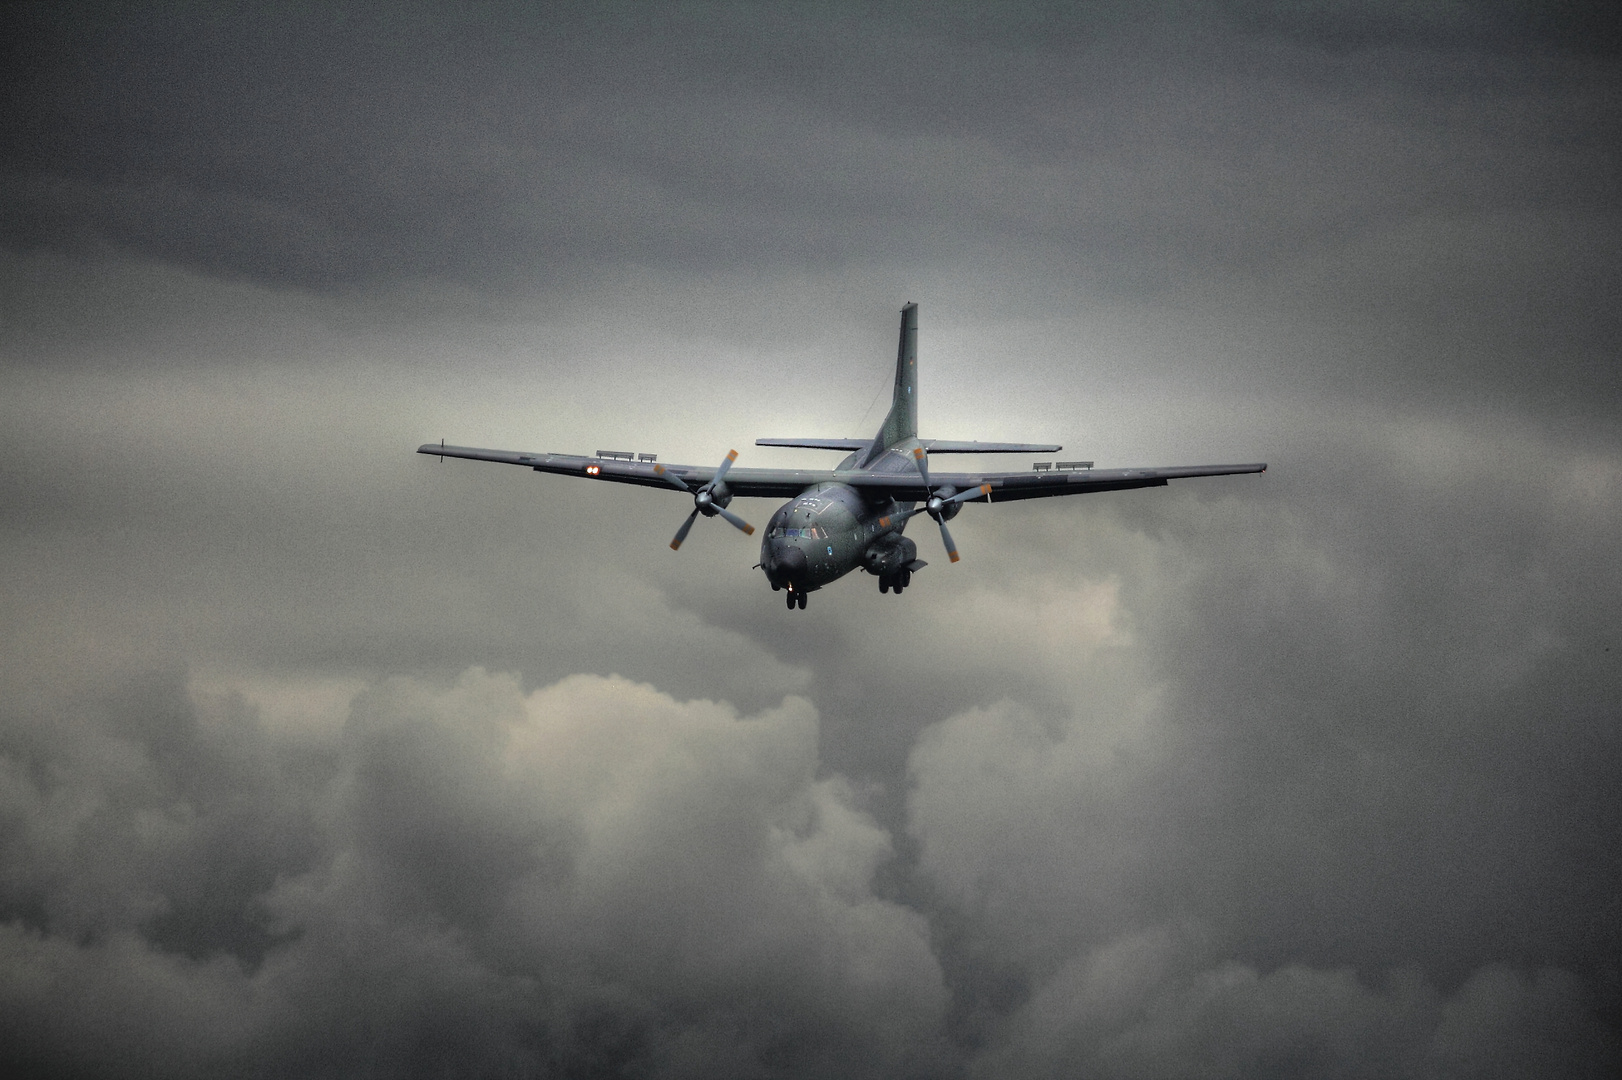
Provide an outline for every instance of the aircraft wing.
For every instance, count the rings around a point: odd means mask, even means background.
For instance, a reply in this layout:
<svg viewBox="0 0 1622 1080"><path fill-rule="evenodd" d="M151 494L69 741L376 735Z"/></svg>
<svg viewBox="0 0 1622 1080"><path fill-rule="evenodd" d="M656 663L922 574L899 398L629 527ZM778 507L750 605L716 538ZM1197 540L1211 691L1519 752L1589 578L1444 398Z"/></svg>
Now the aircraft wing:
<svg viewBox="0 0 1622 1080"><path fill-rule="evenodd" d="M420 454L521 465L537 471L675 491L666 478L673 477L693 491L714 478L718 466L693 466L576 455L496 450L443 445L429 443L418 448ZM735 496L792 498L813 484L825 482L847 482L850 477L867 475L860 473L837 473L832 470L801 470L734 467L725 476L725 485Z"/></svg>
<svg viewBox="0 0 1622 1080"><path fill-rule="evenodd" d="M1151 468L984 472L965 473L930 471L934 489L950 486L962 491L986 485L991 486L990 501L1000 502L1167 485L1169 480L1266 472L1265 463ZM481 449L429 443L418 448L420 454L521 465L538 471L674 491L666 476L673 476L693 491L714 477L718 466L692 466L575 455ZM726 485L737 497L791 498L816 483L844 483L860 490L874 501L918 502L928 498L930 492L916 472L880 473L865 471L803 470L733 467L725 477Z"/></svg>
<svg viewBox="0 0 1622 1080"><path fill-rule="evenodd" d="M1169 480L1266 472L1265 463L1114 469L1090 469L1007 472L943 472L931 469L931 487L937 490L950 485L959 492L990 485L989 502L1001 502L1167 485ZM930 492L919 475L907 473L839 473L836 479L868 493L870 498L887 496L901 503L926 500Z"/></svg>

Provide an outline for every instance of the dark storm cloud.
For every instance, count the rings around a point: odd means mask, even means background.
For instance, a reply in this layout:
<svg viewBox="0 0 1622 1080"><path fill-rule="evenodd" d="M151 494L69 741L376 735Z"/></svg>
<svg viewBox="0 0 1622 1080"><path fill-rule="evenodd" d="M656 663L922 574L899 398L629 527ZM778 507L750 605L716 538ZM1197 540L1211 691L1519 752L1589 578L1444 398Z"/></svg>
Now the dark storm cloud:
<svg viewBox="0 0 1622 1080"><path fill-rule="evenodd" d="M177 679L142 688L99 716L9 717L3 789L7 825L0 989L8 1064L29 1072L291 1075L538 1073L544 1075L897 1074L938 1059L937 1018L944 994L922 916L870 895L869 878L890 844L835 780L815 780L815 711L798 699L751 719L709 702L681 704L634 683L578 677L526 698L514 680L470 670L451 688L392 681L361 695L336 739L268 729L240 700L193 701Z"/></svg>
<svg viewBox="0 0 1622 1080"><path fill-rule="evenodd" d="M106 242L221 273L310 286L427 275L480 281L561 280L587 266L815 265L912 257L951 258L1006 233L1072 269L1101 260L1104 278L1151 285L1211 266L1270 264L1283 246L1355 235L1375 218L1470 203L1479 211L1540 203L1592 209L1616 200L1616 108L1588 55L1548 45L1604 37L1535 31L1570 24L1501 5L1485 12L1256 5L1216 14L1104 7L1079 14L1067 5L950 10L701 4L687 7L555 8L495 15L343 8L192 16L182 9L45 9L17 19L6 137L9 243L27 246Z"/></svg>
<svg viewBox="0 0 1622 1080"><path fill-rule="evenodd" d="M919 842L920 876L975 916L953 948L975 974L955 982L974 1007L966 1024L990 1030L984 1075L1152 1075L1198 1075L1218 1066L1265 1075L1515 1075L1541 1044L1586 1047L1554 1067L1595 1076L1616 1065L1617 862L1608 839L1618 828L1616 706L1621 673L1609 649L1608 605L1575 601L1576 594L1618 595L1607 537L1618 522L1616 455L1597 459L1522 430L1505 462L1473 459L1482 434L1463 428L1361 436L1326 430L1258 495L1227 498L1203 488L1152 501L1129 498L1019 531L1029 540L1052 528L1023 596L1024 631L1013 632L981 596L956 615L975 626L976 659L931 634L939 687L971 705L914 741L907 826ZM1491 489L1509 481L1538 491L1511 501Z"/></svg>
<svg viewBox="0 0 1622 1080"><path fill-rule="evenodd" d="M1615 462L1583 461L1528 437L1515 465L1438 459L1450 438L1470 446L1478 435L1436 432L1430 458L1405 461L1360 440L1334 442L1307 472L1327 485L1315 496L1281 473L1256 497L1119 501L1119 524L1088 529L1079 550L1120 577L1114 594L1048 588L1075 615L1062 647L1071 657L1068 694L1000 689L915 748L914 822L948 878L991 902L1029 915L1007 920L1047 942L1058 932L1094 942L1157 910L1164 919L1194 916L1223 935L1224 947L1267 968L1292 959L1370 970L1419 959L1440 974L1465 955L1577 963L1619 953L1615 884L1622 872L1606 838L1618 827L1616 710L1619 677L1606 610L1574 598L1590 591L1613 597L1620 588L1605 539L1616 523ZM1059 659L1036 644L1059 622L1038 604L1027 610L1037 628L1002 663L1049 670ZM1512 504L1491 494L1493 484L1542 478L1542 490ZM1332 458L1348 458L1380 492L1334 508L1360 481ZM1343 516L1379 502L1390 518L1353 524ZM1017 789L997 779L1030 768L1049 778ZM1056 537L1043 562L1060 562L1069 537ZM990 806L971 796L969 777L983 777ZM937 840L929 823L938 812L951 824ZM1063 925L1029 930L1044 910ZM1049 857L1029 860L1018 852L1029 841ZM1204 537L1225 536L1219 561Z"/></svg>
<svg viewBox="0 0 1622 1080"><path fill-rule="evenodd" d="M1445 957L1491 950L1522 963L1532 955L1569 962L1622 952L1615 886L1622 872L1606 838L1618 828L1616 706L1622 684L1609 616L1582 597L1616 595L1622 586L1604 538L1618 522L1615 467L1520 431L1513 454L1490 462L1470 455L1474 434L1463 424L1425 432L1385 468L1364 457L1381 490L1354 494L1367 478L1320 458L1313 472L1327 487L1379 516L1354 523L1324 508L1322 533L1288 538L1281 521L1242 544L1249 572L1230 562L1224 579L1182 594L1183 618L1154 620L1186 667L1173 710L1186 716L1208 766L1233 753L1222 812L1201 816L1214 833L1251 836L1211 886L1253 891L1246 908L1277 911L1260 954L1368 963L1381 949L1446 967ZM1336 572L1313 583L1311 572L1278 575L1279 563L1303 557L1309 544ZM1310 880L1318 901L1307 906L1286 895ZM1242 618L1230 606L1235 587L1248 599ZM1525 489L1513 500L1499 493L1506 482ZM1433 903L1445 894L1451 916Z"/></svg>
<svg viewBox="0 0 1622 1080"><path fill-rule="evenodd" d="M1257 5L594 6L443 12L8 7L0 145L0 608L0 1054L38 1073L234 1074L1388 1076L1609 1075L1622 1029L1619 683L1618 277L1616 20L1567 5ZM952 526L966 559L948 567L929 528L915 530L928 567L902 599L842 580L792 619L757 579L753 542L719 527L664 548L687 508L668 496L411 455L426 438L573 451L613 445L706 461L756 435L859 434L876 426L898 305L923 302L926 435L1055 439L1103 464L1270 459L1270 474L1072 500L967 508Z"/></svg>
<svg viewBox="0 0 1622 1080"><path fill-rule="evenodd" d="M1229 350L1227 366L1315 393L1373 379L1375 395L1533 404L1553 419L1614 414L1621 389L1608 353L1618 334L1622 116L1606 20L1539 6L1261 5L1222 9L1029 6L933 10L831 6L558 7L505 13L351 8L195 15L178 8L17 8L3 128L4 244L21 252L119 253L276 287L348 292L386 284L417 290L389 316L406 322L436 308L554 314L595 304L599 289L758 348L759 306L777 311L782 334L812 332L827 316L781 297L814 294L841 279L856 293L929 285L936 300L971 318L1090 316L1093 299L1149 300L1229 327L1288 323L1295 336L1339 336L1331 348L1261 357L1252 339ZM708 281L736 299L737 314L658 298ZM50 320L49 305L17 304L4 323L21 331Z"/></svg>
<svg viewBox="0 0 1622 1080"><path fill-rule="evenodd" d="M1408 967L1371 979L1349 967L1251 966L1229 959L1199 916L1109 933L1078 949L1075 934L1121 887L1118 864L1078 903L1064 879L1085 882L1117 827L1098 815L1066 821L1077 797L1099 810L1143 795L1127 772L1157 764L1141 724L1154 716L1093 694L1090 716L1062 737L1003 708L952 718L919 745L920 821L931 875L961 869L932 849L945 812L963 816L955 843L999 848L1003 868L977 874L977 888L1030 872L1054 874L1035 905L994 903L977 916L1034 978L1005 1021L986 1021L982 1053L948 1052L945 990L922 914L873 894L872 876L892 846L839 779L816 780L816 713L802 700L744 719L722 704L679 702L627 681L577 676L525 696L515 679L472 670L448 686L393 679L359 694L338 732L270 727L239 699L194 699L177 679L152 680L86 712L8 717L3 793L7 826L0 1002L8 1027L7 1064L34 1072L293 1075L534 1073L543 1075L876 1074L1054 1075L1084 1064L1099 1076L1202 1075L1211 1067L1321 1075L1515 1075L1534 1060L1546 1075L1600 1075L1617 1060L1616 1037L1594 1019L1594 987L1566 970L1482 965L1450 990ZM1112 632L1101 622L1069 645L1086 668ZM948 803L929 805L948 757L966 751ZM1040 849L1060 866L1017 857L1042 829L1085 830L1051 835ZM1137 823L1134 860L1166 849ZM993 778L1027 753L1020 786ZM998 816L1009 798L1024 802L1025 824ZM1074 676L1095 692L1107 671Z"/></svg>

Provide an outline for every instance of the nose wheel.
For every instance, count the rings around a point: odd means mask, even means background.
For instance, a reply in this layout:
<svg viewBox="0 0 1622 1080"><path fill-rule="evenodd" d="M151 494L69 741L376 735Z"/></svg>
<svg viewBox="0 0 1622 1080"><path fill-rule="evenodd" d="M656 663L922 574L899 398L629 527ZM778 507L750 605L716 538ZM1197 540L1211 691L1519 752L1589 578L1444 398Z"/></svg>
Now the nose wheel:
<svg viewBox="0 0 1622 1080"><path fill-rule="evenodd" d="M789 610L794 610L796 607L802 610L806 609L808 593L791 591L786 596L786 605Z"/></svg>

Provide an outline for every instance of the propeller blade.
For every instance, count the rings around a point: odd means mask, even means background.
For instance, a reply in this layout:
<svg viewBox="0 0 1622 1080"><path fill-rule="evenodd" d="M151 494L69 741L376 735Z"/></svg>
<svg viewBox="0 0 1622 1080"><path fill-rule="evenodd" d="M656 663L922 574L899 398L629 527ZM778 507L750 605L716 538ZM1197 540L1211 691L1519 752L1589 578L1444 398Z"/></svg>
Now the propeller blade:
<svg viewBox="0 0 1622 1080"><path fill-rule="evenodd" d="M944 501L949 504L956 504L983 497L987 497L991 494L992 488L990 484L982 484L976 488L955 495Z"/></svg>
<svg viewBox="0 0 1622 1080"><path fill-rule="evenodd" d="M678 531L670 545L672 550L678 550L688 534L700 511L695 507Z"/></svg>
<svg viewBox="0 0 1622 1080"><path fill-rule="evenodd" d="M691 490L686 483L669 473L662 464L655 464L653 468L656 475L675 488L685 493L691 494Z"/></svg>
<svg viewBox="0 0 1622 1080"><path fill-rule="evenodd" d="M942 537L949 556L950 561L954 563L960 561L959 553L944 520L939 523Z"/></svg>
<svg viewBox="0 0 1622 1080"><path fill-rule="evenodd" d="M712 479L695 490L666 471L662 465L654 465L654 471L659 477L672 486L694 496L695 508L678 531L670 546L674 550L679 550L699 514L720 516L747 535L753 535L754 527L744 520L716 503L717 488L725 499L725 490L722 485L724 478L738 457L738 452L734 449L729 452L716 471Z"/></svg>
<svg viewBox="0 0 1622 1080"><path fill-rule="evenodd" d="M930 487L931 485L927 462L927 455L925 451L922 447L916 447L913 452L915 463L926 487Z"/></svg>
<svg viewBox="0 0 1622 1080"><path fill-rule="evenodd" d="M715 475L710 484L712 486L719 485L723 480L725 476L738 456L738 452L735 449L730 451L717 470Z"/></svg>
<svg viewBox="0 0 1622 1080"><path fill-rule="evenodd" d="M752 535L754 527L739 517L724 508L717 506L714 508L717 514L747 535Z"/></svg>

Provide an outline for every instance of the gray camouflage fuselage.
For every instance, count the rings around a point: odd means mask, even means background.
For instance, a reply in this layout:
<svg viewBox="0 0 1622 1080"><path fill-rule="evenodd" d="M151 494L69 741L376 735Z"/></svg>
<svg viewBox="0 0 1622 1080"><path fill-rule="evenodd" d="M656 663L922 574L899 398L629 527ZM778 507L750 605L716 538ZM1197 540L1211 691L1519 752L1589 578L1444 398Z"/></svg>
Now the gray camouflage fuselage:
<svg viewBox="0 0 1622 1080"><path fill-rule="evenodd" d="M876 503L868 499L855 487L835 481L816 484L777 510L768 523L762 542L760 566L774 587L813 591L855 570L863 569L876 576L897 578L907 569L921 567L914 542L903 535L916 503L886 498ZM916 469L912 451L920 445L916 438L907 438L897 446L885 448L866 470L878 474L914 474ZM836 473L856 468L860 454L852 454L839 464ZM954 504L942 514L949 520L960 508Z"/></svg>

